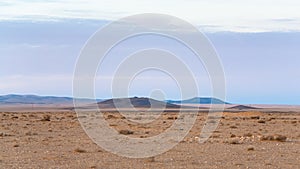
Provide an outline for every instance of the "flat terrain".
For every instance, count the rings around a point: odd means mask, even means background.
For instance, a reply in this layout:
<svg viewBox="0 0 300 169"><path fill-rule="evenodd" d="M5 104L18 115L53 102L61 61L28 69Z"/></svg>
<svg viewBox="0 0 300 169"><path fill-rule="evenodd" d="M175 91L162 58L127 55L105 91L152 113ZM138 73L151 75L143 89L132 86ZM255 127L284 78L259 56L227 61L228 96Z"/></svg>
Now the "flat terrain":
<svg viewBox="0 0 300 169"><path fill-rule="evenodd" d="M266 112L262 112L261 110L225 112L217 128L208 141L202 144L198 143L198 138L202 128L206 120L207 113L203 112L199 112L196 123L188 135L179 144L169 151L152 158L134 159L119 156L106 151L96 145L86 134L79 123L76 112L71 111L31 111L1 112L0 117L1 121L0 128L0 168L235 168L300 168L300 112L278 112L274 111ZM111 127L118 131L129 131L127 137L133 137L144 138L153 136L162 132L172 125L177 116L177 112L168 112L163 114L152 123L141 125L136 125L124 118L121 114L114 112L106 112L104 116Z"/></svg>

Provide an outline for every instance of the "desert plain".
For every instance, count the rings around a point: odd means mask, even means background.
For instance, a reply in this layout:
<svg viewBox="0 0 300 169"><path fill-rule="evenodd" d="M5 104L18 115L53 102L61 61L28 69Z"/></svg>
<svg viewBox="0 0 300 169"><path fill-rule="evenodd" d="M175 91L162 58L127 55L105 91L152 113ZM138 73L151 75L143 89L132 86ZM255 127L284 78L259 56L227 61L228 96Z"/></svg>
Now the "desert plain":
<svg viewBox="0 0 300 169"><path fill-rule="evenodd" d="M102 148L93 142L85 132L79 121L80 118L87 118L83 116L78 116L74 110L56 107L44 107L32 109L29 107L7 111L10 109L0 111L0 168L106 168L104 169L115 168L119 169L128 168L254 168L289 168L293 169L300 168L300 113L299 108L284 107L280 109L275 107L258 109L247 109L247 107L236 109L225 109L223 116L220 120L217 128L206 142L199 144L199 137L202 128L205 123L214 123L214 121L207 120L207 111L203 110L198 112L196 121L192 128L185 138L181 141L172 149L166 152L153 157L145 158L129 158L120 156L107 151ZM150 123L137 125L124 117L115 110L108 110L103 112L104 117L111 127L120 133L128 137L141 138L151 137L163 132L170 127L177 118L178 112L167 111L161 114L161 116Z"/></svg>

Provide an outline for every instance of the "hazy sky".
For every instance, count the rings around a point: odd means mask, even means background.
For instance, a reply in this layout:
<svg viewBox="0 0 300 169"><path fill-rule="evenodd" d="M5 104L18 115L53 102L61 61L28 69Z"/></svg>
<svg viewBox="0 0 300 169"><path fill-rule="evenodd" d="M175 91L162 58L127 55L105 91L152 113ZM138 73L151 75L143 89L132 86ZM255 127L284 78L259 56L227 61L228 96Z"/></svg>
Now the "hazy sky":
<svg viewBox="0 0 300 169"><path fill-rule="evenodd" d="M75 63L81 49L90 36L98 29L112 20L131 15L145 12L169 14L190 22L204 31L215 47L223 64L226 77L227 98L228 102L244 103L295 104L300 104L300 14L299 9L300 1L257 0L245 2L234 0L226 1L225 5L222 0L205 1L187 0L145 1L137 0L121 1L103 1L63 0L59 1L53 0L48 1L30 0L23 1L11 0L1 0L0 5L0 95L12 93L72 96L72 79ZM144 77L159 75L155 73L150 73L133 82L131 92L137 95L148 95L151 87L156 84ZM200 93L204 95L211 95L208 81L201 69L197 77L199 83L203 84ZM178 98L176 87L161 85L166 91L168 98ZM97 96L101 98L111 97L106 85L97 89ZM137 39L130 44L141 44ZM103 75L109 75L109 69ZM161 43L161 47L168 47ZM147 44L152 42L142 41Z"/></svg>

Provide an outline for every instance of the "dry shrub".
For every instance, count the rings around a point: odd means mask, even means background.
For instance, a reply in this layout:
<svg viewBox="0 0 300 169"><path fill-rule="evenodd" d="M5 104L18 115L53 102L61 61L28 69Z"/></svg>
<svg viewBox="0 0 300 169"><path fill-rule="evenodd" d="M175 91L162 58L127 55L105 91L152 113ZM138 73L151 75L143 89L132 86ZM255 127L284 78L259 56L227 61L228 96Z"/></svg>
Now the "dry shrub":
<svg viewBox="0 0 300 169"><path fill-rule="evenodd" d="M9 136L13 136L13 135L6 133L0 132L0 136L2 137Z"/></svg>
<svg viewBox="0 0 300 169"><path fill-rule="evenodd" d="M169 120L176 120L178 118L176 117L171 116L166 118Z"/></svg>
<svg viewBox="0 0 300 169"><path fill-rule="evenodd" d="M45 114L41 120L42 121L51 121L51 116L47 114L46 116Z"/></svg>
<svg viewBox="0 0 300 169"><path fill-rule="evenodd" d="M28 136L39 135L37 133L29 131L30 132L26 132L25 135Z"/></svg>
<svg viewBox="0 0 300 169"><path fill-rule="evenodd" d="M260 116L252 116L251 119L260 119Z"/></svg>
<svg viewBox="0 0 300 169"><path fill-rule="evenodd" d="M77 147L74 151L74 152L81 153L86 153L88 151L78 148Z"/></svg>
<svg viewBox="0 0 300 169"><path fill-rule="evenodd" d="M218 122L215 120L208 120L207 123L209 123L214 124Z"/></svg>
<svg viewBox="0 0 300 169"><path fill-rule="evenodd" d="M116 119L118 117L114 117L116 116L110 114L110 115L107 116L108 119Z"/></svg>
<svg viewBox="0 0 300 169"><path fill-rule="evenodd" d="M263 136L261 137L261 141L274 141L285 142L287 139L287 137L282 135L275 135L273 136Z"/></svg>
<svg viewBox="0 0 300 169"><path fill-rule="evenodd" d="M133 131L129 130L120 130L119 133L125 135L130 135L134 133Z"/></svg>
<svg viewBox="0 0 300 169"><path fill-rule="evenodd" d="M244 137L250 137L254 136L250 133L246 133L245 135L244 133Z"/></svg>
<svg viewBox="0 0 300 169"><path fill-rule="evenodd" d="M151 157L147 158L147 161L150 162L155 162L155 157Z"/></svg>
<svg viewBox="0 0 300 169"><path fill-rule="evenodd" d="M12 116L11 119L18 119L20 117L16 116Z"/></svg>
<svg viewBox="0 0 300 169"><path fill-rule="evenodd" d="M234 144L242 144L242 141L238 138L232 138L226 141L225 142L225 143Z"/></svg>

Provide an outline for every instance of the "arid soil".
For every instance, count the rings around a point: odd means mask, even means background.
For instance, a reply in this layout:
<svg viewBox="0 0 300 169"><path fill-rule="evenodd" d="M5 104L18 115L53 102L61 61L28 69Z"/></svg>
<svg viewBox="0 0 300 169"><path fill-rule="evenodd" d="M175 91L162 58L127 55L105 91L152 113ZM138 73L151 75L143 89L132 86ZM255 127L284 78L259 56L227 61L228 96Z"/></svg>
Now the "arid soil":
<svg viewBox="0 0 300 169"><path fill-rule="evenodd" d="M300 168L300 112L270 113L265 113L257 111L247 112L226 112L221 120L217 129L212 135L209 140L202 144L197 141L206 119L207 113L199 113L195 125L187 136L179 144L169 151L151 158L137 159L133 159L119 156L106 151L96 145L86 134L79 123L76 112L1 112L0 117L1 121L0 128L0 168L121 168L231 168L291 168L293 169ZM108 112L104 114L107 121L110 125L122 134L132 137L146 138L160 133L167 129L173 123L177 116L177 113L170 112L162 114L163 115L152 123L141 125L135 125L127 120L119 114L114 112Z"/></svg>

